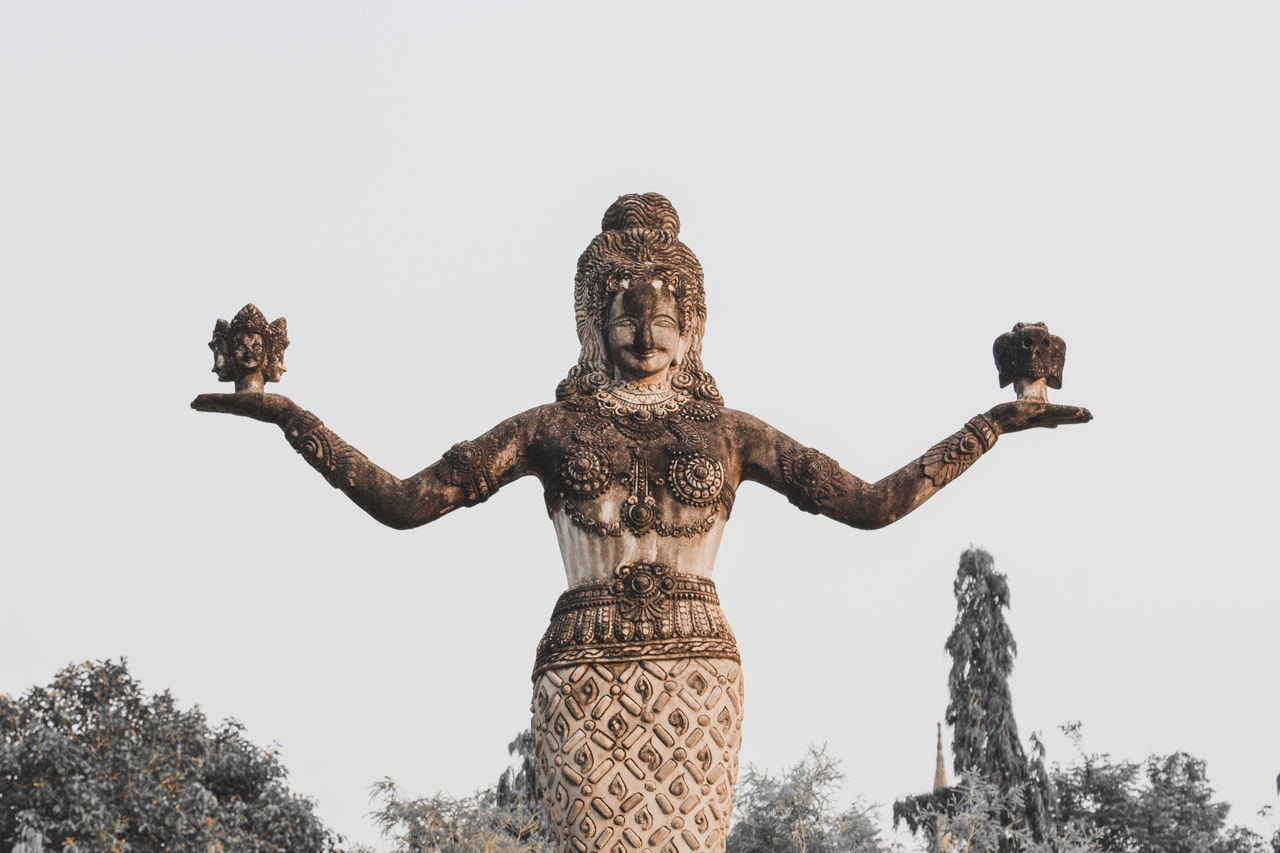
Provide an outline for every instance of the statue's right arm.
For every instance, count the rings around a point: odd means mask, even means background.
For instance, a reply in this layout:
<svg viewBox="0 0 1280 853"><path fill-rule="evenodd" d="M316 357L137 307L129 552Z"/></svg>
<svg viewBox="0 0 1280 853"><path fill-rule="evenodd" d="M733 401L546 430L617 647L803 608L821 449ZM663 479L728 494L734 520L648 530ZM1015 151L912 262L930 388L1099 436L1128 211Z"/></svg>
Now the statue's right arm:
<svg viewBox="0 0 1280 853"><path fill-rule="evenodd" d="M339 437L316 416L280 394L202 394L190 404L199 411L226 412L278 424L290 445L321 475L377 521L399 530L421 526L459 507L485 502L500 486L533 472L528 464L526 450L536 428L537 409L512 417L473 441L465 441L453 446L438 462L403 480L387 472Z"/></svg>

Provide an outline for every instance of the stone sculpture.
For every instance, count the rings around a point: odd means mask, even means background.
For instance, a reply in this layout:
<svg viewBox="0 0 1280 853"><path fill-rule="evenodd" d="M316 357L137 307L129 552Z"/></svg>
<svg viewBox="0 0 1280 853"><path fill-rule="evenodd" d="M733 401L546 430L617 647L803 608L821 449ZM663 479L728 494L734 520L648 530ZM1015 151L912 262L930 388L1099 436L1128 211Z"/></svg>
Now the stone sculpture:
<svg viewBox="0 0 1280 853"><path fill-rule="evenodd" d="M1050 334L1044 322L1030 323L1019 322L1008 332L997 338L993 346L993 353L999 373L1000 388L1014 383L1018 399L1039 402L1047 402L1046 386L1061 389L1066 350L1064 339Z"/></svg>
<svg viewBox="0 0 1280 853"><path fill-rule="evenodd" d="M288 344L285 319L281 317L269 324L259 309L252 304L247 304L238 312L230 323L221 319L217 320L209 346L214 354L214 371L220 381L234 381L236 392L264 392L264 382L278 382L285 371L283 353Z"/></svg>
<svg viewBox="0 0 1280 853"><path fill-rule="evenodd" d="M679 236L680 220L667 198L653 193L620 197L605 213L601 230L579 258L574 293L580 357L556 390L556 401L516 415L471 441L459 442L428 468L403 480L378 467L287 397L271 394L200 395L191 405L202 411L233 413L275 423L306 461L376 520L396 528L418 527L458 508L483 502L504 485L522 476L538 476L558 536L569 588L559 599L535 654L532 728L541 790L558 849L564 853L644 851L724 851L737 772L743 689L738 653L711 579L714 558L740 483L752 480L780 492L801 508L864 530L886 526L912 511L988 451L1002 433L1088 421L1088 410L1033 401L1007 402L973 418L957 432L880 482L868 483L747 413L728 409L702 361L701 342L706 317L702 267Z"/></svg>

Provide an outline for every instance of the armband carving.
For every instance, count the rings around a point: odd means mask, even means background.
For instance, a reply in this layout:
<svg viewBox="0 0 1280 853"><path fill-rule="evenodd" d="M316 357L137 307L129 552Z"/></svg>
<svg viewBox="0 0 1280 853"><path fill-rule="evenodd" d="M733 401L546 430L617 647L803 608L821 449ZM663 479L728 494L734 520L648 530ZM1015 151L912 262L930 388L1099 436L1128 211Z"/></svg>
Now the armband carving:
<svg viewBox="0 0 1280 853"><path fill-rule="evenodd" d="M368 462L367 458L326 427L317 416L307 410L298 410L282 427L291 446L334 487L345 490L354 486L356 476Z"/></svg>
<svg viewBox="0 0 1280 853"><path fill-rule="evenodd" d="M922 474L937 487L941 487L952 481L970 467L979 457L993 446L999 436L999 428L986 415L977 415L969 420L962 429L932 447L921 459Z"/></svg>
<svg viewBox="0 0 1280 853"><path fill-rule="evenodd" d="M493 474L491 468L490 454L480 442L464 441L454 445L442 458L445 479L450 483L463 489L465 494L465 505L470 506L486 501L502 485Z"/></svg>
<svg viewBox="0 0 1280 853"><path fill-rule="evenodd" d="M846 489L840 478L841 469L837 462L830 457L814 449L804 448L782 452L779 460L782 479L787 486L786 493L788 498L794 505L807 512L818 514L823 503L844 494Z"/></svg>

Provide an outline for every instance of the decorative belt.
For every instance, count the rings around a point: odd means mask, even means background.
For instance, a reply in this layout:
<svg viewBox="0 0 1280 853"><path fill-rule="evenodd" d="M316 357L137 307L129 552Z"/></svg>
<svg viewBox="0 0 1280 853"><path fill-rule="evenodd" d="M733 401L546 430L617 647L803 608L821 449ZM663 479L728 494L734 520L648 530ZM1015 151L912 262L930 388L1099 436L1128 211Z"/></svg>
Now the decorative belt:
<svg viewBox="0 0 1280 853"><path fill-rule="evenodd" d="M615 568L613 581L577 585L562 594L555 605L549 626L539 644L533 676L536 680L548 668L585 663L620 663L642 660L700 657L739 659L734 637L723 615L714 584L704 577L671 572L666 566L646 563L628 563Z"/></svg>

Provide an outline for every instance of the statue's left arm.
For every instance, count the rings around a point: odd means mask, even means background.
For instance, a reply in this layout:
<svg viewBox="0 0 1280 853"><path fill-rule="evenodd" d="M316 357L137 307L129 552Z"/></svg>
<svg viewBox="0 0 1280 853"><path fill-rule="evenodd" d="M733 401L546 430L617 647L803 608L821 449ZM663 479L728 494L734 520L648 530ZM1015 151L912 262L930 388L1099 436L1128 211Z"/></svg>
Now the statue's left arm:
<svg viewBox="0 0 1280 853"><path fill-rule="evenodd" d="M939 442L916 459L875 483L867 482L850 473L823 452L806 447L754 417L736 412L738 437L743 456L742 478L757 481L787 496L790 501L805 511L821 514L859 529L881 528L905 516L961 474L995 445L1000 434L1034 428L1086 422L1093 416L1084 408L1014 401L999 405L986 413L971 418L961 429Z"/></svg>

